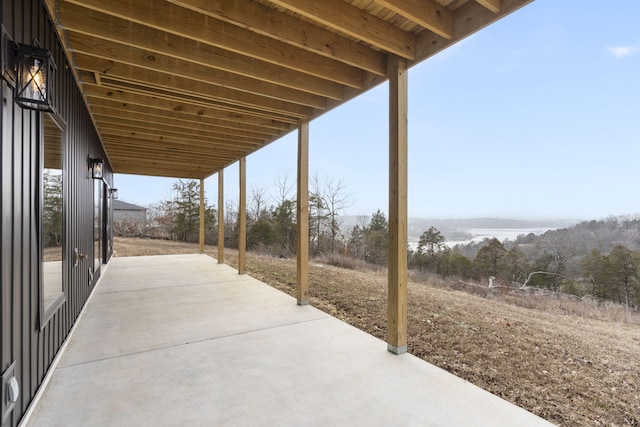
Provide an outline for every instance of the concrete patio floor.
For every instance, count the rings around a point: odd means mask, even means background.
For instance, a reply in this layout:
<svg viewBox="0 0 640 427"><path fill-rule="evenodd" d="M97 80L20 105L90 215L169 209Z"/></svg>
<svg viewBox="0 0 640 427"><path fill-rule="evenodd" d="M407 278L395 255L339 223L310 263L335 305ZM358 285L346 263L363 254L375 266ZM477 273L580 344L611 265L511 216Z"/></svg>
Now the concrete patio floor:
<svg viewBox="0 0 640 427"><path fill-rule="evenodd" d="M113 259L87 307L42 396L27 420L29 426L349 426L540 426L552 424L409 354L397 356L386 351L386 343L310 306L299 307L293 298L204 255L175 255Z"/></svg>

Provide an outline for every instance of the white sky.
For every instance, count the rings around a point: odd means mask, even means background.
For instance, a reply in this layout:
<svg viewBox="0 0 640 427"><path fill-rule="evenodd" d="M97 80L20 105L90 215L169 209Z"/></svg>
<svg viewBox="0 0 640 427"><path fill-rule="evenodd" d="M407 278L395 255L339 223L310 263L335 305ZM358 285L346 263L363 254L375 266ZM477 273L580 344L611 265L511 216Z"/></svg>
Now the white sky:
<svg viewBox="0 0 640 427"><path fill-rule="evenodd" d="M640 212L638 189L640 177L640 1L539 0L410 70L409 79L409 215L415 217L496 217L598 219L608 216ZM378 209L387 212L388 164L387 85L385 84L310 123L310 172L322 179L342 180L354 203L344 214L370 214ZM297 136L294 132L247 158L247 188L264 187L269 193L280 176L295 182ZM121 200L145 206L169 197L173 180L116 174L115 183ZM225 195L227 200L238 200L238 171L236 163L225 170ZM207 200L217 202L217 175L204 181Z"/></svg>

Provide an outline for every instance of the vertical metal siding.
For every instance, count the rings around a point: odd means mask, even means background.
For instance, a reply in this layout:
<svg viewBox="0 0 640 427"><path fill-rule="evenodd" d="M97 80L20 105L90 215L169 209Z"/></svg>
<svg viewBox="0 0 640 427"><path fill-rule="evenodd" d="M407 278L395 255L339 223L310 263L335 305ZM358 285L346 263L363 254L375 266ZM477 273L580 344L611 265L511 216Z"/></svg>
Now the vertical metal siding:
<svg viewBox="0 0 640 427"><path fill-rule="evenodd" d="M64 195L64 270L66 301L41 330L39 322L39 274L40 264L38 226L40 205L37 199L40 182L39 147L40 141L37 114L20 108L13 103L11 87L2 79L2 100L0 110L2 142L0 148L0 177L1 181L0 224L1 287L0 292L0 371L4 371L15 359L17 376L21 387L20 397L11 415L1 427L16 426L26 411L52 362L93 288L93 283L88 283L88 269L92 259L81 262L78 268L73 268L73 248L78 248L80 252L90 254L93 246L93 183L87 172L87 160L89 156L106 157L74 79L68 68L65 56L42 0L3 0L0 12L0 20L9 34L16 42L30 43L37 38L41 45L51 51L57 66L54 99L56 110L65 122ZM111 182L112 176L106 164L106 179Z"/></svg>

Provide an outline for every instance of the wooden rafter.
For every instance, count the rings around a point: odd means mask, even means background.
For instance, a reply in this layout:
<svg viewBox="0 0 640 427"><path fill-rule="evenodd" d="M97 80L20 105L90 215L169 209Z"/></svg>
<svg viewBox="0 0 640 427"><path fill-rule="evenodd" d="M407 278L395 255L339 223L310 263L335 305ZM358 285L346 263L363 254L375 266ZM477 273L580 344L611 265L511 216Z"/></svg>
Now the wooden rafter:
<svg viewBox="0 0 640 427"><path fill-rule="evenodd" d="M148 82L153 85L171 88L175 90L187 92L205 98L239 99L243 94L246 99L253 99L252 105L266 108L267 100L259 101L259 97L263 97L314 108L325 109L327 98L239 76L190 63L180 62L179 65L166 57L147 55L146 58L139 54L145 53L132 48L127 52L113 53L110 58L100 57L101 51L92 51L88 49L76 50L76 59L78 67L85 71L97 72L103 75L138 82Z"/></svg>
<svg viewBox="0 0 640 427"><path fill-rule="evenodd" d="M501 0L476 0L477 2L494 13L496 13L500 12L501 6Z"/></svg>
<svg viewBox="0 0 640 427"><path fill-rule="evenodd" d="M534 0L119 0L46 0L45 4L65 45L65 51L114 171L120 172L202 178L210 175L296 129L300 123L306 123L387 80L387 57L405 58L409 68Z"/></svg>
<svg viewBox="0 0 640 427"><path fill-rule="evenodd" d="M374 0L379 4L420 25L444 38L449 39L453 38L453 13L444 7L432 0Z"/></svg>
<svg viewBox="0 0 640 427"><path fill-rule="evenodd" d="M200 0L167 0L172 3L244 28L250 28L261 35L279 40L300 48L340 61L344 63L378 75L385 75L385 55L368 47L349 39L288 15L279 13L273 9L254 2L240 2L233 0L226 0L214 2L204 2Z"/></svg>
<svg viewBox="0 0 640 427"><path fill-rule="evenodd" d="M208 19L203 15L191 13L188 9L173 5L162 0L145 0L137 2L135 7L131 7L131 0L65 0L69 3L75 4L116 17L210 45L299 71L314 76L330 79L337 74L345 76L359 74L355 68L326 57L320 57L307 51L252 32L248 29L240 28L222 21Z"/></svg>
<svg viewBox="0 0 640 427"><path fill-rule="evenodd" d="M317 22L361 40L371 45L388 52L409 59L415 59L415 39L413 35L405 32L381 19L369 14L365 11L340 0L324 0L320 2L313 0L270 0L275 4L299 14Z"/></svg>
<svg viewBox="0 0 640 427"><path fill-rule="evenodd" d="M362 88L362 73L358 73L351 78L341 78L337 76L330 80L317 77L274 64L226 50L135 23L128 23L124 20L72 5L70 11L64 14L70 43L74 49L94 49L105 57L111 57L124 49L121 45L137 49L148 57L162 55L182 61L190 62L255 79L283 85L312 93L322 94L324 90L331 90L335 97L342 85L358 88ZM115 35L103 28L118 28Z"/></svg>
<svg viewBox="0 0 640 427"><path fill-rule="evenodd" d="M94 105L92 107L92 113L96 116L104 117L104 120L114 120L118 122L122 120L134 121L152 126L158 125L171 127L183 131L187 131L195 130L209 134L217 133L233 137L237 137L243 140L258 140L262 141L269 140L275 133L265 133L261 131L255 132L240 126L238 128L232 127L224 123L217 125L208 121L186 120L177 117L173 114L165 114L161 111L154 114L144 113L139 109L129 111L125 108ZM197 115L194 119L200 118Z"/></svg>
<svg viewBox="0 0 640 427"><path fill-rule="evenodd" d="M217 119L226 122L238 123L242 128L251 129L262 128L266 133L271 129L281 131L290 129L289 119L280 116L280 120L273 118L264 118L272 115L245 110L241 113L231 111L223 105L204 102L196 103L184 100L182 96L160 96L156 93L152 94L129 91L125 89L116 89L109 87L102 87L85 83L85 94L90 100L92 105L99 105L112 106L114 102L120 108L131 111L138 109L144 112L147 108L162 110L178 117L188 117L197 116L211 123Z"/></svg>

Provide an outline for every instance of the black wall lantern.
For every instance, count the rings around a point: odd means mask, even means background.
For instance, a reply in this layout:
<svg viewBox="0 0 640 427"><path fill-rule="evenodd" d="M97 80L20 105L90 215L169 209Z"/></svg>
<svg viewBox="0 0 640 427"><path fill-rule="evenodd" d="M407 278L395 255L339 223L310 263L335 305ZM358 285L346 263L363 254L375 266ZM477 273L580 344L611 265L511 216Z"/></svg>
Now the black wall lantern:
<svg viewBox="0 0 640 427"><path fill-rule="evenodd" d="M16 77L16 82L14 92L14 101L24 108L40 111L53 111L52 92L55 71L56 67L50 52L37 46L32 46L18 43L13 46Z"/></svg>
<svg viewBox="0 0 640 427"><path fill-rule="evenodd" d="M115 200L118 199L118 190L117 188L114 188L110 189L111 194L111 198Z"/></svg>
<svg viewBox="0 0 640 427"><path fill-rule="evenodd" d="M102 179L103 177L103 163L104 163L103 159L97 158L90 158L90 169L92 173L92 178L95 179Z"/></svg>

